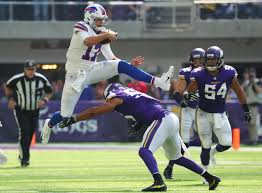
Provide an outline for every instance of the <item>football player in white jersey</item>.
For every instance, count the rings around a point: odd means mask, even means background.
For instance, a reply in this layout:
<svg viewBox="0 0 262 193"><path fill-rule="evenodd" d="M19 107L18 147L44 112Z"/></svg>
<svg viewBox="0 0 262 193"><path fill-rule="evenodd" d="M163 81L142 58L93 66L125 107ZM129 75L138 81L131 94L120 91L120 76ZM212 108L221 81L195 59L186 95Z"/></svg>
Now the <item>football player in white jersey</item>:
<svg viewBox="0 0 262 193"><path fill-rule="evenodd" d="M108 22L108 17L104 8L98 4L93 4L86 7L84 17L84 21L77 22L74 26L73 34L70 45L67 52L66 73L65 82L62 95L61 104L61 112L57 112L52 115L51 119L47 119L44 124L41 135L42 143L47 143L51 132L51 128L60 122L63 117L69 117L72 115L75 106L84 88L89 85L99 82L99 81L108 79L118 74L123 73L137 80L146 82L167 91L170 87L170 82L174 71L173 66L170 67L168 72L163 74L161 78L155 77L135 67L145 62L142 57L137 57L133 59L131 64L123 60L118 59L111 50L109 43L116 40L118 34L115 32L105 28ZM100 62L96 62L97 56L101 52L107 60Z"/></svg>

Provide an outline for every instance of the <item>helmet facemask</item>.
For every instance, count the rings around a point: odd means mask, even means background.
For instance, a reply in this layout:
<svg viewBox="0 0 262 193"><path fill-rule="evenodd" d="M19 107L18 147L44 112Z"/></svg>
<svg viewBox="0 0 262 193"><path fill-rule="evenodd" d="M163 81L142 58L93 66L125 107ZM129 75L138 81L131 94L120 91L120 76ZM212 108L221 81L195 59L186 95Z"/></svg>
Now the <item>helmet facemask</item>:
<svg viewBox="0 0 262 193"><path fill-rule="evenodd" d="M197 68L202 66L204 61L203 58L193 58L191 64L193 67L193 68Z"/></svg>
<svg viewBox="0 0 262 193"><path fill-rule="evenodd" d="M207 70L213 72L211 71L215 71L217 70L221 67L222 67L224 63L223 59L217 59L213 57L208 57L208 55L204 62L205 67Z"/></svg>

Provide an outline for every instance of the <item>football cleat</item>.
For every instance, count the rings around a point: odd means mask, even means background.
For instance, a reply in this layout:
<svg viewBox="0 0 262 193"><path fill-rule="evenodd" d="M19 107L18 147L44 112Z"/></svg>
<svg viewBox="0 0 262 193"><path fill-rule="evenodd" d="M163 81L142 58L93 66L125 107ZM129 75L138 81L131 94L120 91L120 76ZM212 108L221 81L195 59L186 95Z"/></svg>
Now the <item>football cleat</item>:
<svg viewBox="0 0 262 193"><path fill-rule="evenodd" d="M21 167L28 167L30 164L29 160L21 160L20 164L21 162Z"/></svg>
<svg viewBox="0 0 262 193"><path fill-rule="evenodd" d="M170 66L168 71L161 76L160 80L156 86L161 88L161 89L165 91L169 91L170 90L171 82L170 84L172 77L173 79L174 71L174 67L172 66Z"/></svg>
<svg viewBox="0 0 262 193"><path fill-rule="evenodd" d="M215 190L217 186L218 186L221 181L219 177L215 176L212 176L214 177L210 180L209 185L209 190Z"/></svg>
<svg viewBox="0 0 262 193"><path fill-rule="evenodd" d="M164 182L158 183L160 182L154 182L154 184L144 189L142 189L142 192L165 192L167 191L167 187L165 183Z"/></svg>
<svg viewBox="0 0 262 193"><path fill-rule="evenodd" d="M166 179L174 179L172 175L173 167L171 167L168 165L165 169L163 175L164 175Z"/></svg>
<svg viewBox="0 0 262 193"><path fill-rule="evenodd" d="M52 128L49 127L48 124L50 120L51 119L46 119L41 133L41 141L43 144L47 144L49 142L49 138L51 133Z"/></svg>

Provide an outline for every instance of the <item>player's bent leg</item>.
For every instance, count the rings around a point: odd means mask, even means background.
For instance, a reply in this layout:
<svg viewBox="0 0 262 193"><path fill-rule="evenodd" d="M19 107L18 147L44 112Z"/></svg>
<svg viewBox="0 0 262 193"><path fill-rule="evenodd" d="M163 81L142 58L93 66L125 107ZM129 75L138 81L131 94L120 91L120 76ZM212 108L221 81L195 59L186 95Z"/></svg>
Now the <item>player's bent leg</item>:
<svg viewBox="0 0 262 193"><path fill-rule="evenodd" d="M154 152L160 147L161 147L166 140L168 135L167 128L168 123L167 118L168 117L165 117L161 120L157 120L153 121L144 134L141 147L139 151L139 154L142 159L152 175L154 179L154 184L142 190L143 191L166 191L167 188L163 181L163 180L159 172L157 165L157 163L153 155Z"/></svg>
<svg viewBox="0 0 262 193"><path fill-rule="evenodd" d="M142 147L139 150L139 155L142 159L146 165L152 175L154 179L154 181L153 185L150 186L142 190L142 191L146 192L150 192L155 191L153 192L160 191L166 191L167 189L167 187L163 181L163 180L159 172L157 165L157 163L151 151L146 148Z"/></svg>
<svg viewBox="0 0 262 193"><path fill-rule="evenodd" d="M223 115L222 121L224 121L223 127L221 128L214 128L214 132L218 138L219 144L218 144L211 148L210 155L210 159L211 165L215 166L216 165L216 161L215 157L216 153L222 152L227 150L230 149L232 142L232 133L230 124L226 115Z"/></svg>
<svg viewBox="0 0 262 193"><path fill-rule="evenodd" d="M168 72L163 74L161 78L155 77L136 67L125 61L121 60L118 64L118 73L123 73L137 80L145 82L150 84L154 84L154 86L158 87L166 91L168 91L170 88L170 82L173 76L174 72L174 68L172 65L169 69Z"/></svg>
<svg viewBox="0 0 262 193"><path fill-rule="evenodd" d="M179 121L177 117L173 114L171 113L170 115L171 119L169 131L169 136L163 145L164 151L165 149L165 154L168 160L172 160L176 159L180 157L181 157L181 140L179 136ZM172 176L173 171L173 167L174 163L171 161L169 161L169 162L164 171L164 175L166 179L173 179L173 174Z"/></svg>
<svg viewBox="0 0 262 193"><path fill-rule="evenodd" d="M200 175L208 182L209 186L209 190L215 190L221 180L216 176L213 175L209 173L204 169L202 168L197 164L193 161L183 156L181 156L181 157L175 160L173 160L171 161L175 164L182 166L190 170L195 173Z"/></svg>
<svg viewBox="0 0 262 193"><path fill-rule="evenodd" d="M180 127L179 129L180 135L186 147L189 147L190 137L190 130L193 124L193 120L189 110L189 108L181 108L180 115L179 120L180 118ZM172 176L173 171L173 167L174 163L170 161L169 162L164 171L164 175L166 179L173 179L173 174ZM185 153L183 149L184 148L179 148L181 149L181 153L182 155Z"/></svg>
<svg viewBox="0 0 262 193"><path fill-rule="evenodd" d="M80 92L78 92L72 88L71 84L76 78L76 74L78 73L67 73L66 75L66 79L63 90L61 101L61 112L56 112L52 115L51 119L46 119L41 133L41 141L43 144L47 144L49 140L52 129L57 124L62 121L63 117L70 117L73 113L76 104L81 94L83 89L83 84L80 90Z"/></svg>

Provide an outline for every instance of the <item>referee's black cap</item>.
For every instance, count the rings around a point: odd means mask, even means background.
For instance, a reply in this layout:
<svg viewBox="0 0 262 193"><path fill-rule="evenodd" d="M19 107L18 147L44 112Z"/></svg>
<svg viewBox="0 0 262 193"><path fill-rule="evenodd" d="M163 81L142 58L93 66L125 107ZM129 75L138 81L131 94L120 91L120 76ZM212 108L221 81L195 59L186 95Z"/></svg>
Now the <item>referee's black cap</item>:
<svg viewBox="0 0 262 193"><path fill-rule="evenodd" d="M35 60L29 59L31 60L26 60L24 64L24 68L32 68L36 67L36 63Z"/></svg>

